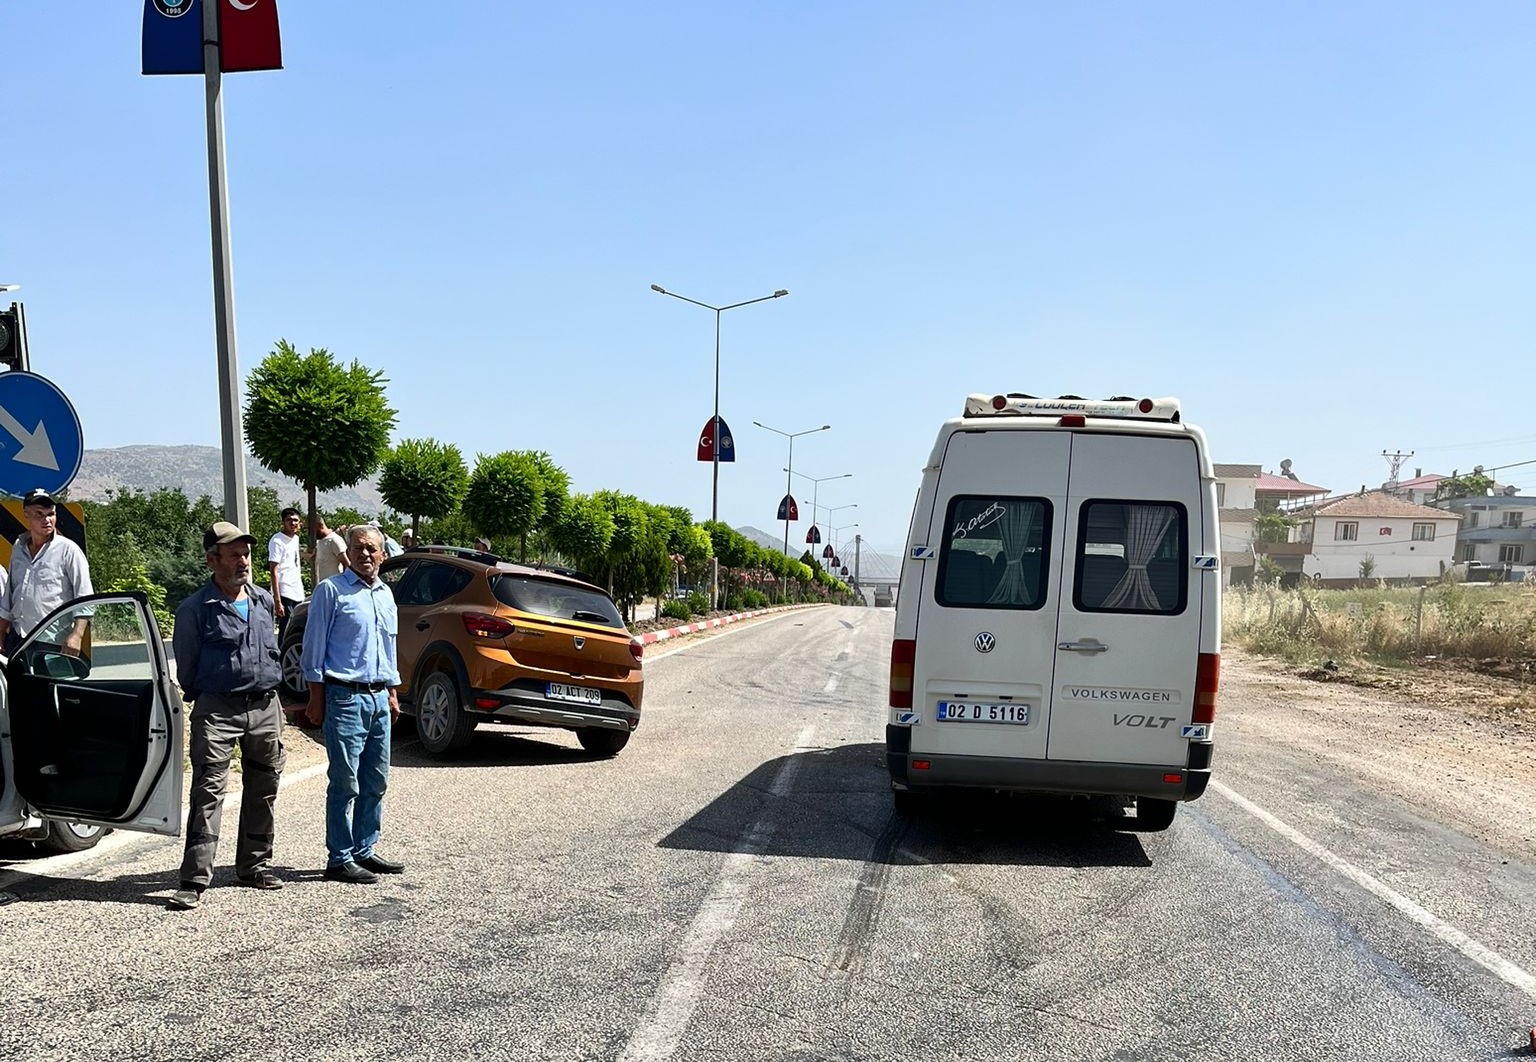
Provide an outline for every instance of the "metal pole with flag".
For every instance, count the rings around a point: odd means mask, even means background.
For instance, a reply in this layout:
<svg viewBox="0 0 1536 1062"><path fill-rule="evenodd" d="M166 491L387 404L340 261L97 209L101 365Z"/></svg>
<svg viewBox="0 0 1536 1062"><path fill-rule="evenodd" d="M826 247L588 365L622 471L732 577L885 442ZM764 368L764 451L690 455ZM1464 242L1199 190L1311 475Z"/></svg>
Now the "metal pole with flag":
<svg viewBox="0 0 1536 1062"><path fill-rule="evenodd" d="M226 517L244 529L248 524L248 511L235 322L221 91L221 73L282 68L277 0L145 0L142 39L142 74L149 75L202 73L205 83L214 305L222 435L224 508Z"/></svg>

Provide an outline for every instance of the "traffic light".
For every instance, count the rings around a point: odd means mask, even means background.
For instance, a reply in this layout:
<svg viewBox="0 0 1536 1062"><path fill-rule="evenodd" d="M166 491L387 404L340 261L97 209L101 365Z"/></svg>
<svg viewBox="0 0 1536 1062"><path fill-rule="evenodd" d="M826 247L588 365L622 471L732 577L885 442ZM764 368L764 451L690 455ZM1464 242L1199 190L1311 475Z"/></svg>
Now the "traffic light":
<svg viewBox="0 0 1536 1062"><path fill-rule="evenodd" d="M13 302L8 309L0 309L0 363L13 370L24 370L28 368L24 345L24 327L19 304Z"/></svg>

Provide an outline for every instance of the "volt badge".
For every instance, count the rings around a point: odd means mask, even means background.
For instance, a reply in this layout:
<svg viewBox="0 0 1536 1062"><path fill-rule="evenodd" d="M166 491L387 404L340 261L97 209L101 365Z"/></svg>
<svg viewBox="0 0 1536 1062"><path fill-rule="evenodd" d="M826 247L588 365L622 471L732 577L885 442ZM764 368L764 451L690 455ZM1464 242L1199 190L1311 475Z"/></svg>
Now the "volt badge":
<svg viewBox="0 0 1536 1062"><path fill-rule="evenodd" d="M996 647L996 640L992 633L983 631L979 633L974 640L974 644L977 651L984 654L989 653Z"/></svg>

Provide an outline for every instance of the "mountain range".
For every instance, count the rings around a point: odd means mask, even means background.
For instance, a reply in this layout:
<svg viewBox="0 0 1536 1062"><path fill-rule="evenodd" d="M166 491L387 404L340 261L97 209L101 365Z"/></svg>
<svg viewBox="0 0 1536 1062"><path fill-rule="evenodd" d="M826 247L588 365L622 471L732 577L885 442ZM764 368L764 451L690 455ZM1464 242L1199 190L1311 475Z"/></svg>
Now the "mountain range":
<svg viewBox="0 0 1536 1062"><path fill-rule="evenodd" d="M900 575L900 559L876 552L866 544L861 546L858 557L860 574L865 578L894 579ZM748 524L735 529L743 536L765 548L776 551L783 551L783 534L774 535ZM854 567L853 546L845 543L842 548L846 554L838 559L852 572ZM788 554L797 558L801 557L808 547L802 542L797 545L792 539ZM816 554L821 553L821 547L814 548ZM804 538L804 531L799 536Z"/></svg>
<svg viewBox="0 0 1536 1062"><path fill-rule="evenodd" d="M205 495L216 500L223 498L223 468L220 448L191 445L176 446L140 445L108 449L85 450L79 470L67 493L74 500L108 501L108 491L137 490L148 492L161 488L180 488L191 501ZM372 517L386 507L372 478L343 489L318 493L318 502L324 508L350 507ZM272 472L247 455L246 472L248 486L275 488L280 504L305 503L305 489L295 481Z"/></svg>

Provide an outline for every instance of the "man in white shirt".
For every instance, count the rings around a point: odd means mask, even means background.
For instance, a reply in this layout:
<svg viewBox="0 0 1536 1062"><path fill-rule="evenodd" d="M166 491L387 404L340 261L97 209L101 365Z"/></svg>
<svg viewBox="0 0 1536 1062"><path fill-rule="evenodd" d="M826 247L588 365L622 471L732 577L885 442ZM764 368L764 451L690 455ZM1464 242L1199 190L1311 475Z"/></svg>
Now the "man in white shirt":
<svg viewBox="0 0 1536 1062"><path fill-rule="evenodd" d="M17 538L12 550L8 584L0 595L0 642L10 654L42 619L64 603L93 594L88 564L82 549L72 541L57 534L55 501L44 489L33 489L23 499L23 515L29 531ZM69 653L78 653L85 633L86 620L81 617L63 637L62 648Z"/></svg>
<svg viewBox="0 0 1536 1062"><path fill-rule="evenodd" d="M282 510L282 528L270 538L267 548L271 590L274 600L278 629L278 642L280 646L292 610L303 600L304 595L301 575L299 530L301 517L297 509L290 507Z"/></svg>
<svg viewBox="0 0 1536 1062"><path fill-rule="evenodd" d="M341 535L328 527L324 518L317 514L315 522L314 537L315 541L314 554L315 586L327 578L339 574L349 567L346 542Z"/></svg>

